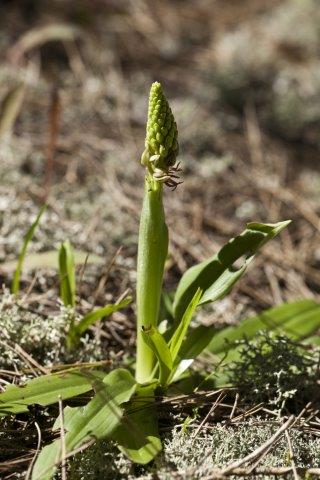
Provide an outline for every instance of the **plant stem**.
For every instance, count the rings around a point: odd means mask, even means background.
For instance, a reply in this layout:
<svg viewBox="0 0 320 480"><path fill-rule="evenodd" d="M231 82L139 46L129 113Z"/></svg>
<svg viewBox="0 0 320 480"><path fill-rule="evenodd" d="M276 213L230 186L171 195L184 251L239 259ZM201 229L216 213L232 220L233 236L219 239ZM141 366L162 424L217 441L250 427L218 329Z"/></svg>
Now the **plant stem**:
<svg viewBox="0 0 320 480"><path fill-rule="evenodd" d="M152 373L155 363L155 357L152 351L145 342L142 336L142 327L157 326L165 261L167 256L168 246L168 231L166 225L162 199L163 187L162 183L154 180L148 175L145 182L145 191L140 221L138 252L137 279L137 346L136 379L139 383L144 383L148 381L152 378Z"/></svg>

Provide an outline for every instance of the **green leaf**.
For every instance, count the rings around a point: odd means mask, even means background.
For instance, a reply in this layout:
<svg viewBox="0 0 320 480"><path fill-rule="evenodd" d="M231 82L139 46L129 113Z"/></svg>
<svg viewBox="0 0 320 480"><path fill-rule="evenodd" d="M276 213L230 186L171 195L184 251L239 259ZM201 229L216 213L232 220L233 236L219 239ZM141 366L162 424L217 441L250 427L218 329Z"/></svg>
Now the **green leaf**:
<svg viewBox="0 0 320 480"><path fill-rule="evenodd" d="M175 371L172 381L176 381L192 364L195 359L203 352L210 342L217 331L215 326L207 326L201 325L190 331L189 331L183 343L179 352L179 362Z"/></svg>
<svg viewBox="0 0 320 480"><path fill-rule="evenodd" d="M137 384L133 377L127 370L121 369L117 369L110 373L101 381L96 389L96 394L86 406L73 408L67 407L64 410L64 427L66 431L65 438L65 452L67 454L87 443L91 439L102 439L110 436L115 429L121 422L123 414L123 410L120 406L124 403L129 401L132 396L135 392ZM56 469L56 465L60 463L61 459L61 441L58 439L43 449L37 459L32 474L32 480L49 480L53 475ZM60 419L54 424L54 429L59 428L61 423Z"/></svg>
<svg viewBox="0 0 320 480"><path fill-rule="evenodd" d="M165 340L156 327L151 326L148 328L142 328L142 335L145 342L149 346L156 356L158 360L159 364L159 381L161 385L166 385L172 372L173 364L172 357L168 346Z"/></svg>
<svg viewBox="0 0 320 480"><path fill-rule="evenodd" d="M106 305L105 307L99 308L89 313L82 318L77 324L71 322L67 338L67 345L71 348L77 345L82 334L92 325L97 321L104 317L106 317L128 305L132 301L132 297L128 297L119 302L120 303Z"/></svg>
<svg viewBox="0 0 320 480"><path fill-rule="evenodd" d="M132 301L132 297L127 297L118 303L112 304L107 305L101 308L99 308L85 315L75 327L76 332L81 335L92 325L97 321L104 317L110 316L110 315L127 306Z"/></svg>
<svg viewBox="0 0 320 480"><path fill-rule="evenodd" d="M44 268L57 269L59 265L58 260L58 254L57 250L51 250L51 251L28 254L25 256L23 264L23 270L27 272L31 271L38 268ZM103 258L93 254L82 251L75 250L74 255L75 265L88 263L89 264L105 264L105 260ZM9 273L13 272L16 268L17 263L15 260L6 262L0 264L0 270Z"/></svg>
<svg viewBox="0 0 320 480"><path fill-rule="evenodd" d="M65 372L57 373L35 378L29 381L23 386L10 385L4 392L0 394L0 416L4 416L10 414L16 414L28 411L28 406L36 404L44 406L58 402L60 397L65 400L84 393L93 389L95 382L103 378L104 374L97 371L72 370Z"/></svg>
<svg viewBox="0 0 320 480"><path fill-rule="evenodd" d="M182 345L181 349L179 353L179 357L183 359L195 359L208 345L214 336L217 332L217 328L213 325L211 326L199 325L199 326L190 331Z"/></svg>
<svg viewBox="0 0 320 480"><path fill-rule="evenodd" d="M274 224L249 223L245 231L240 235L230 240L217 254L205 261L188 269L182 277L177 289L174 301L174 315L176 323L180 321L187 307L198 288L203 289L203 296L200 302L202 304L209 302L213 302L225 296L231 289L238 279L242 276L258 249L284 229L291 221L285 221ZM244 256L245 257L241 267L235 267L235 262Z"/></svg>
<svg viewBox="0 0 320 480"><path fill-rule="evenodd" d="M61 246L59 252L59 263L60 285L60 295L63 302L65 306L70 306L74 307L76 302L75 300L76 294L75 269L73 249L69 240L66 240Z"/></svg>
<svg viewBox="0 0 320 480"><path fill-rule="evenodd" d="M155 385L139 386L136 392L136 394L126 408L124 419L112 435L112 439L117 442L120 450L130 458L133 462L141 464L148 464L160 452L162 448L158 430L158 421L156 407L154 403L154 393Z"/></svg>
<svg viewBox="0 0 320 480"><path fill-rule="evenodd" d="M231 360L234 356L232 353L235 343L245 337L248 339L252 338L260 331L266 331L271 330L286 334L293 339L300 340L305 338L316 332L320 327L320 305L312 300L302 300L290 303L286 303L280 306L269 309L256 316L248 318L242 321L237 325L223 329L216 334L208 346L208 350L213 353L219 355L223 355L230 350L227 360Z"/></svg>
<svg viewBox="0 0 320 480"><path fill-rule="evenodd" d="M201 298L202 294L202 289L198 288L194 295L185 312L170 341L170 350L173 362L175 362L184 339L186 334L192 318Z"/></svg>
<svg viewBox="0 0 320 480"><path fill-rule="evenodd" d="M16 295L19 291L20 287L20 279L23 265L27 250L29 244L39 223L42 216L48 205L43 205L39 212L38 216L29 229L27 233L24 238L24 241L22 249L19 255L17 264L12 283L11 288L11 292Z"/></svg>
<svg viewBox="0 0 320 480"><path fill-rule="evenodd" d="M173 321L173 304L174 292L170 292L162 291L160 305L158 320L158 325L164 320Z"/></svg>
<svg viewBox="0 0 320 480"><path fill-rule="evenodd" d="M318 335L313 335L313 336L306 338L303 342L304 344L311 345L320 346L320 336Z"/></svg>

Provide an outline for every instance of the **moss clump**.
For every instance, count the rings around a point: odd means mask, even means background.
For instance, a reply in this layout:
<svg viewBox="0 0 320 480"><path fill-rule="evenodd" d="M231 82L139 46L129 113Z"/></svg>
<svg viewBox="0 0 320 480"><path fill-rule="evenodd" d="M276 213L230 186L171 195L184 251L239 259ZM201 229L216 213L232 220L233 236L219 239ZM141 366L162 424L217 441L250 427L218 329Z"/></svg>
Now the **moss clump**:
<svg viewBox="0 0 320 480"><path fill-rule="evenodd" d="M231 462L244 457L253 451L265 442L278 430L280 423L276 421L256 416L248 419L237 425L227 425L222 422L215 424L213 428L203 429L197 436L193 438L191 427L185 433L180 429L176 428L171 432L164 435L164 453L158 457L153 464L144 467L132 465L118 450L112 442L105 441L99 442L83 452L75 456L69 463L68 478L72 480L92 479L97 480L111 479L116 480L128 479L150 480L154 478L161 480L170 480L174 478L183 478L187 480L196 480L212 475L214 469L223 468ZM296 466L304 468L318 467L320 460L320 439L304 432L295 427L289 431L295 457ZM287 439L283 436L279 441L268 453L261 462L260 466L267 467L285 467L290 465ZM262 480L262 476L255 476L251 478Z"/></svg>
<svg viewBox="0 0 320 480"><path fill-rule="evenodd" d="M319 357L319 352L311 351L291 340L286 336L269 333L261 333L257 338L251 341L245 340L239 342L240 350L240 358L231 365L229 372L230 382L239 387L242 397L256 403L267 403L276 407L281 412L285 407L294 412L300 409L312 398L316 398L317 365Z"/></svg>
<svg viewBox="0 0 320 480"><path fill-rule="evenodd" d="M69 308L61 306L60 311L57 315L42 315L30 312L22 306L18 304L16 298L10 294L8 290L4 290L0 298L0 318L1 342L0 346L1 368L5 368L13 370L13 366L19 370L28 367L23 358L15 348L16 343L42 365L49 366L56 364L63 363L84 362L104 359L103 349L100 341L94 338L89 339L89 335L82 337L79 349L73 353L66 352L65 341L66 335L70 321L70 317L75 313Z"/></svg>

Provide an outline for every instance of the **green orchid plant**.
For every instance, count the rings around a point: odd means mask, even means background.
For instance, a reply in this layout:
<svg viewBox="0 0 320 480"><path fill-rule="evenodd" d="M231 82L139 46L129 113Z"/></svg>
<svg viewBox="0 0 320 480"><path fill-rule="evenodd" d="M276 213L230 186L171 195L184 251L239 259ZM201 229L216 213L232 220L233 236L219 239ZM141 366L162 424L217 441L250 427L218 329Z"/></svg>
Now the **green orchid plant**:
<svg viewBox="0 0 320 480"><path fill-rule="evenodd" d="M0 416L25 412L31 404L49 405L90 391L94 392L91 399L85 406L75 407L65 406L52 428L57 431L57 439L42 449L35 463L32 474L32 480L46 480L51 478L61 462L78 450L104 438L111 438L129 458L136 463L145 464L153 460L162 448L158 429L157 408L155 400L157 395L170 395L170 388L186 376L193 361L207 348L221 357L231 350L233 344L240 334L231 329L217 331L214 326L192 326L192 320L197 310L206 304L215 302L229 293L233 286L242 276L260 248L284 229L291 222L285 221L274 224L249 223L241 234L232 239L211 257L187 270L182 277L174 294L165 296L168 322L163 322L163 280L168 249L168 232L163 204L163 195L166 187L174 191L179 184L180 166L177 160L179 150L177 126L173 114L160 84L156 82L151 87L145 145L141 160L146 172L144 194L140 223L137 270L137 347L135 377L129 369L118 368L106 374L98 370L76 368L30 380L23 389L13 385L0 395ZM249 322L249 332L252 336L256 331L255 322ZM230 343L224 342L229 337Z"/></svg>

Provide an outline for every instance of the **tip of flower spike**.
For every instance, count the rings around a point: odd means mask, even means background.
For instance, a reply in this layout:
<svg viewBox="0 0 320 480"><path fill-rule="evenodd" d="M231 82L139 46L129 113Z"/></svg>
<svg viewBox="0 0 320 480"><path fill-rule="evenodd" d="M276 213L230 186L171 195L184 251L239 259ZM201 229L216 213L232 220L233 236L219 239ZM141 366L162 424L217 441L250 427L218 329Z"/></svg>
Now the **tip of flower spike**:
<svg viewBox="0 0 320 480"><path fill-rule="evenodd" d="M156 81L157 82L153 82L151 86L151 91L155 91L161 89L162 89L161 83Z"/></svg>
<svg viewBox="0 0 320 480"><path fill-rule="evenodd" d="M178 143L178 135L177 126L171 109L159 82L154 82L151 87L150 92L149 101L148 118L146 132L145 149L141 159L141 163L148 168L154 179L165 182L167 185L175 187L178 182L176 182L177 174L177 168L175 166L179 148Z"/></svg>

